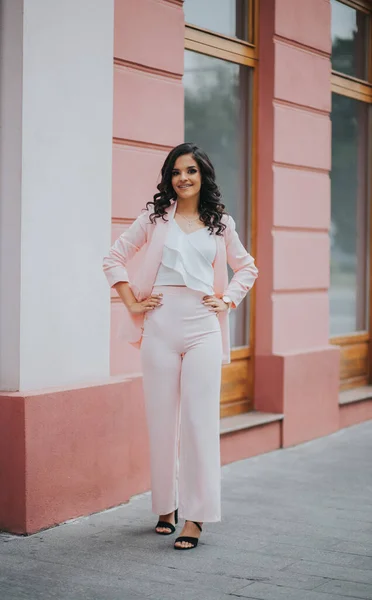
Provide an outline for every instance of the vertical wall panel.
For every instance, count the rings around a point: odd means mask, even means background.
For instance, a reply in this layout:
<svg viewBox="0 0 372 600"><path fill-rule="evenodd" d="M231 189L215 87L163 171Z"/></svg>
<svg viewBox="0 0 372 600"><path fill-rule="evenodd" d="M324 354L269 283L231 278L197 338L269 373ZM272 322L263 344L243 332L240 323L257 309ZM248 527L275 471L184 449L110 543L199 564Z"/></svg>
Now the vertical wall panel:
<svg viewBox="0 0 372 600"><path fill-rule="evenodd" d="M256 292L256 314L255 405L258 410L275 410L284 413L282 442L285 446L334 431L338 428L338 351L329 347L329 255L330 197L329 170L331 166L330 81L331 65L330 59L331 43L330 2L326 0L266 0L260 4L260 77L258 158L258 264L260 271ZM301 377L292 377L294 364ZM316 418L306 419L316 409Z"/></svg>
<svg viewBox="0 0 372 600"><path fill-rule="evenodd" d="M115 32L114 127L113 168L113 216L115 220L114 235L124 229L126 223L137 217L148 200L152 200L158 182L160 170L165 157L172 147L183 141L184 113L184 100L182 83L184 44L184 19L182 5L162 0L115 0ZM111 374L134 373L139 369L139 352L121 339L118 335L123 307L113 300L111 334Z"/></svg>
<svg viewBox="0 0 372 600"><path fill-rule="evenodd" d="M156 0L115 0L115 27L114 56L118 59L173 73L182 73L183 69L184 39L184 16L181 8L169 2Z"/></svg>

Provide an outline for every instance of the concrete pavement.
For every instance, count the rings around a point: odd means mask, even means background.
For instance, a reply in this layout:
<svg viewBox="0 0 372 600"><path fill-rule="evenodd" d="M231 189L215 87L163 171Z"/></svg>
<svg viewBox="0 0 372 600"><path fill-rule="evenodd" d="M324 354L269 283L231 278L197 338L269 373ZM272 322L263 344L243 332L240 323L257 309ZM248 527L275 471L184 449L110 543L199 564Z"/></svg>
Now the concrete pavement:
<svg viewBox="0 0 372 600"><path fill-rule="evenodd" d="M185 552L175 551L172 546L175 536L161 537L152 532L156 519L150 512L150 496L146 494L132 499L130 503L103 513L80 519L27 538L0 534L0 600L7 600L177 600L232 600L239 598L262 600L341 600L345 598L372 599L372 421L309 443L231 464L223 468L223 522L206 525L198 548Z"/></svg>

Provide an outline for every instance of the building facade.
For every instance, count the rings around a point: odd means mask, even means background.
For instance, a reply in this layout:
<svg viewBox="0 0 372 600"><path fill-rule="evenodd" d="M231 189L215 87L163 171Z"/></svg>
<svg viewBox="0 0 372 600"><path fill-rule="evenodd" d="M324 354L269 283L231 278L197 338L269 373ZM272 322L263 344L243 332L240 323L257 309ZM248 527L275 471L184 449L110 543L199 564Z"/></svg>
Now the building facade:
<svg viewBox="0 0 372 600"><path fill-rule="evenodd" d="M253 292L231 317L232 362L224 367L221 400L221 450L224 463L310 440L372 417L371 358L371 208L372 1L366 0L113 0L1 0L0 124L0 330L0 529L27 534L69 519L123 503L150 486L147 437L139 352L120 339L125 310L115 293L109 290L100 266L112 240L128 227L155 193L163 160L173 146L185 140L200 144L212 158L227 209L236 221L240 237L256 260L260 275Z"/></svg>

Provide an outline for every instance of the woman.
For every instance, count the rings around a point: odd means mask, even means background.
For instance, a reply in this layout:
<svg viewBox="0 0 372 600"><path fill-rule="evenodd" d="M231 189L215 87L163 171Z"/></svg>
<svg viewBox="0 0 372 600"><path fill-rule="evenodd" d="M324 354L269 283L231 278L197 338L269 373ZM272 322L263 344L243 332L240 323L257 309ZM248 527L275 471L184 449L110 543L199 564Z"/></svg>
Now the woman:
<svg viewBox="0 0 372 600"><path fill-rule="evenodd" d="M219 408L221 376L221 364L230 362L228 311L239 304L253 285L258 273L253 260L239 240L233 219L225 213L220 192L216 184L214 168L206 154L194 144L184 143L173 149L164 162L160 184L152 202L147 202L146 209L116 242L104 260L104 270L110 285L115 288L127 309L130 319L126 332L127 340L141 349L146 410L150 442L152 493L152 510L160 516L155 529L159 535L174 534L179 515L185 519L184 528L174 544L175 549L185 550L197 547L203 522L221 521L220 484ZM130 282L126 264L143 246L141 262ZM233 268L234 275L229 285L226 261Z"/></svg>

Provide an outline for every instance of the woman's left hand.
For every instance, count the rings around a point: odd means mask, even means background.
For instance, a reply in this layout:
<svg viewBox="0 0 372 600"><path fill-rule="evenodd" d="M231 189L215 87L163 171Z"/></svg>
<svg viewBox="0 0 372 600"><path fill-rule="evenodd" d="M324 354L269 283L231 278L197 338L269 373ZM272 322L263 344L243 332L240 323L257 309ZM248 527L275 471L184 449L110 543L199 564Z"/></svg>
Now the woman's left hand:
<svg viewBox="0 0 372 600"><path fill-rule="evenodd" d="M212 312L218 313L222 312L227 311L229 307L227 303L225 303L222 299L218 298L215 296L204 296L203 299L202 303Z"/></svg>

